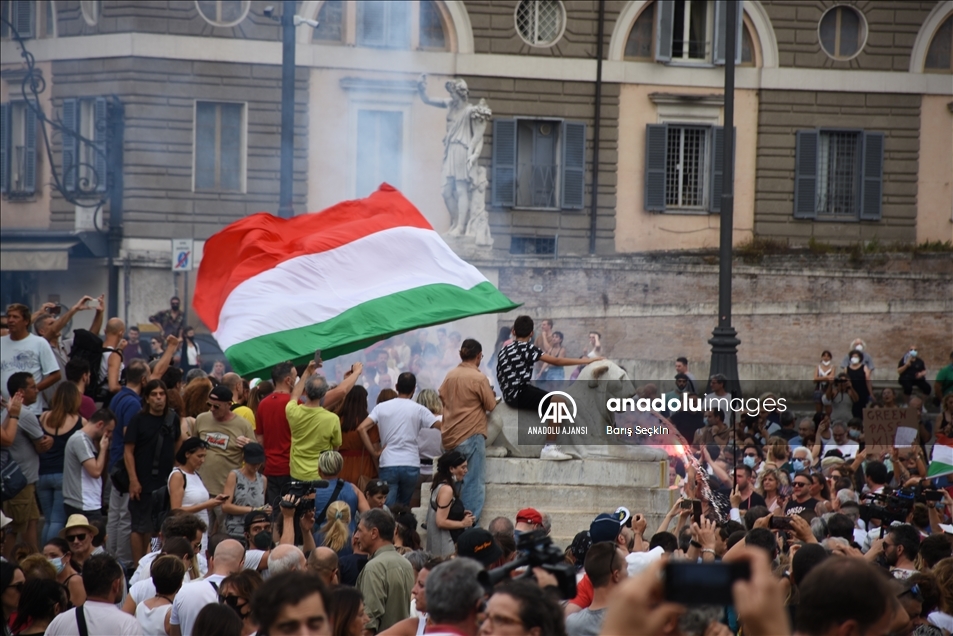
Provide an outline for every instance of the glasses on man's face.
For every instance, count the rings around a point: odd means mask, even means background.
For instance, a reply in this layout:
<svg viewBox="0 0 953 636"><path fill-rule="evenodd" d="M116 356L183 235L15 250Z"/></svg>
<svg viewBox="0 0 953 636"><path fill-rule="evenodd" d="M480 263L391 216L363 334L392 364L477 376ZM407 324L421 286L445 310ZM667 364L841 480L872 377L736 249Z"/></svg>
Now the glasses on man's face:
<svg viewBox="0 0 953 636"><path fill-rule="evenodd" d="M794 488L807 487L809 483L805 482L793 482L793 484L792 484Z"/></svg>
<svg viewBox="0 0 953 636"><path fill-rule="evenodd" d="M71 543L78 542L82 542L86 540L87 534L81 533L82 534L68 535L66 537L67 542Z"/></svg>
<svg viewBox="0 0 953 636"><path fill-rule="evenodd" d="M214 410L216 410L224 405L216 403L209 402L208 401L206 405L209 409Z"/></svg>
<svg viewBox="0 0 953 636"><path fill-rule="evenodd" d="M232 607L237 609L244 606L247 602L243 597L236 595L220 595L219 598L221 603L226 604Z"/></svg>

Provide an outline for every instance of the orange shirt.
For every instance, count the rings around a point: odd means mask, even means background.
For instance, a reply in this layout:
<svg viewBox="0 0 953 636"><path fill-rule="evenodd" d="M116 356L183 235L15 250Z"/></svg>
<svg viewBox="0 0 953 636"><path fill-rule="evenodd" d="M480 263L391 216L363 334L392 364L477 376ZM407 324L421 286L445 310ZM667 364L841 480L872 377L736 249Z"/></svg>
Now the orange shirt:
<svg viewBox="0 0 953 636"><path fill-rule="evenodd" d="M487 423L486 412L495 409L496 400L488 378L475 367L462 363L448 372L439 392L443 405L442 443L445 449L451 450L473 435L480 434L486 437L487 431Z"/></svg>

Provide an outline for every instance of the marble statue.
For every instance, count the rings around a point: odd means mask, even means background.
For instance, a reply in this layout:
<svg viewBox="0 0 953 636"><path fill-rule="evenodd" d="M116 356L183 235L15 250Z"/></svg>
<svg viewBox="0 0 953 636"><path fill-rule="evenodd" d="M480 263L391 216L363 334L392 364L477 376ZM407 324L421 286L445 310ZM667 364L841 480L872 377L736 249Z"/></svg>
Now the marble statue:
<svg viewBox="0 0 953 636"><path fill-rule="evenodd" d="M457 78L444 83L450 98L435 99L428 96L426 75L422 75L418 83L418 91L423 102L429 105L447 109L447 130L444 140L444 153L442 173L442 194L449 213L451 222L448 235L452 237L466 236L473 239L478 246L492 246L487 216L485 201L487 182L485 169L477 164L482 150L484 132L492 113L483 98L476 104L468 103L469 92L465 80Z"/></svg>

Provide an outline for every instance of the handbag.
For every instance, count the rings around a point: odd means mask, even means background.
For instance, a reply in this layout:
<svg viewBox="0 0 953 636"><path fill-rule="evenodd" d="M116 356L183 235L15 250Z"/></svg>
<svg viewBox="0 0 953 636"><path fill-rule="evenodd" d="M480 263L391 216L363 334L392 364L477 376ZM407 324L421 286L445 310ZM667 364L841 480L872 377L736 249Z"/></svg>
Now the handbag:
<svg viewBox="0 0 953 636"><path fill-rule="evenodd" d="M128 494L130 485L130 478L123 458L120 458L109 471L109 476L114 488L123 495Z"/></svg>
<svg viewBox="0 0 953 636"><path fill-rule="evenodd" d="M0 478L2 478L2 496L5 501L19 494L28 484L25 476L20 468L7 449L0 449Z"/></svg>

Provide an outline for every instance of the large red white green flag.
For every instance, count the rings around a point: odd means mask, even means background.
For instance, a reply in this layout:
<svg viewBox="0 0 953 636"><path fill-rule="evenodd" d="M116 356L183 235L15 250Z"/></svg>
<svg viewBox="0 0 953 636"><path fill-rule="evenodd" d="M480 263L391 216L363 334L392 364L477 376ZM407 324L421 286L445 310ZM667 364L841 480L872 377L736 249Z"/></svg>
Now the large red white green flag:
<svg viewBox="0 0 953 636"><path fill-rule="evenodd" d="M253 214L228 226L207 240L199 269L193 307L213 333L236 372L242 375L268 373L273 365L289 359L302 364L320 349L325 360L358 350L396 333L475 315L507 311L519 307L494 287L476 268L459 258L438 235L420 212L394 188L386 184L366 199L343 202L321 212L282 219L266 213Z"/></svg>
<svg viewBox="0 0 953 636"><path fill-rule="evenodd" d="M933 448L930 465L928 471L927 477L930 478L953 474L953 439L939 434Z"/></svg>

